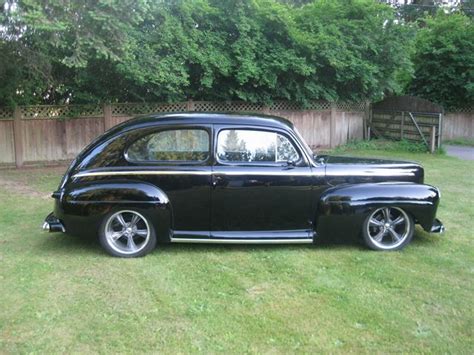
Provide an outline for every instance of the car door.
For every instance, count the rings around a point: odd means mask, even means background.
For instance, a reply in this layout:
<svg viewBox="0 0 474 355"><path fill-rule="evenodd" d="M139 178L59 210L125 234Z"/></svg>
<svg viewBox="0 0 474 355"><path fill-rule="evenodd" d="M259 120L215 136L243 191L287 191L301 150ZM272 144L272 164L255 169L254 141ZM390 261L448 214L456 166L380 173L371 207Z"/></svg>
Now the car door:
<svg viewBox="0 0 474 355"><path fill-rule="evenodd" d="M210 223L211 156L212 125L180 125L179 127L173 126L164 126L147 133L137 140L127 149L126 159L138 170L146 172L140 178L162 189L169 200L172 213L172 228L174 237L209 237Z"/></svg>
<svg viewBox="0 0 474 355"><path fill-rule="evenodd" d="M211 196L211 237L216 238L305 238L311 236L311 197L312 183L311 168L296 139L290 132L265 127L243 126L220 126L214 125L215 141Z"/></svg>

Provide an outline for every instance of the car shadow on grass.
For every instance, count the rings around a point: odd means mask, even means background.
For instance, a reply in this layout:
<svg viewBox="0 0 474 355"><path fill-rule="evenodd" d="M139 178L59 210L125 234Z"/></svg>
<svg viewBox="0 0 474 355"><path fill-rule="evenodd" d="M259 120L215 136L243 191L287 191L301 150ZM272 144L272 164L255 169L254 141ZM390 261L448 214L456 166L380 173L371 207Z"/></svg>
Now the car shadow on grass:
<svg viewBox="0 0 474 355"><path fill-rule="evenodd" d="M158 253L162 252L169 253L217 251L228 252L240 252L269 251L286 250L291 251L313 249L345 249L349 248L360 249L364 249L363 245L356 240L352 239L345 239L340 237L332 240L326 239L318 239L312 244L223 244L201 243L159 243L156 249L151 253ZM41 249L44 252L50 254L60 254L103 255L107 255L100 245L97 238L91 237L83 238L62 234L54 235L50 235L42 236Z"/></svg>
<svg viewBox="0 0 474 355"><path fill-rule="evenodd" d="M327 237L318 237L313 244L233 244L191 243L159 243L157 247L152 253L158 253L162 252L167 253L196 252L196 253L209 251L236 252L271 251L285 250L292 251L313 249L314 250L364 250L371 251L364 246L360 238L340 236L329 236ZM48 235L44 238L41 246L43 251L47 253L58 253L90 255L107 255L100 245L97 238L91 237L83 238L61 234L62 235ZM435 235L434 236L418 228L411 243L412 245L435 246L440 242L439 237Z"/></svg>
<svg viewBox="0 0 474 355"><path fill-rule="evenodd" d="M431 234L425 231L420 227L416 227L415 234L411 242L411 245L419 245L428 246L430 245L435 246L439 244L441 240L441 238L444 238L444 234L436 234L438 233Z"/></svg>
<svg viewBox="0 0 474 355"><path fill-rule="evenodd" d="M211 251L234 252L272 251L279 251L283 250L287 251L328 249L334 250L341 249L346 250L352 248L356 250L364 249L364 246L355 239L337 237L337 239L319 238L312 244L223 244L201 243L179 243L159 244L156 251L157 252L176 253L183 252L202 252Z"/></svg>
<svg viewBox="0 0 474 355"><path fill-rule="evenodd" d="M88 238L81 238L64 234L59 234L55 235L51 234L44 237L41 246L44 252L53 254L57 253L66 254L97 255L106 255L99 244L98 239L90 237Z"/></svg>
<svg viewBox="0 0 474 355"><path fill-rule="evenodd" d="M221 244L179 243L159 244L153 253L158 253L162 252L172 254L184 252L198 253L201 252L225 252L229 253L234 252L274 251L323 250L328 250L335 251L339 250L344 251L352 250L357 251L375 252L365 246L361 238L356 237L338 236L329 236L327 237L318 237L313 244L301 244L297 245L293 244ZM420 228L416 228L415 234L411 243L408 247L413 246L436 246L439 242L439 237L431 235Z"/></svg>

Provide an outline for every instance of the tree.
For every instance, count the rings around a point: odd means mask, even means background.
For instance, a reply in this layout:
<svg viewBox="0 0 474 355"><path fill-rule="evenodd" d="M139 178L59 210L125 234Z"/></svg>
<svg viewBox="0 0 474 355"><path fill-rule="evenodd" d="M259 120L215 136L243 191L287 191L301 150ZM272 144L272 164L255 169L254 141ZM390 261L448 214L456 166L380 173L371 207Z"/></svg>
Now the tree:
<svg viewBox="0 0 474 355"><path fill-rule="evenodd" d="M268 104L276 100L292 100L305 104L314 99L340 100L355 100L368 99L399 91L400 68L410 69L408 46L410 37L409 27L395 21L395 9L371 0L314 0L310 1L260 0L123 0L7 0L0 15L0 78L9 83L0 89L0 104L69 103L88 103L104 101L179 101L191 98L198 100L241 100Z"/></svg>
<svg viewBox="0 0 474 355"><path fill-rule="evenodd" d="M99 63L107 69L107 63L119 61L130 45L128 34L134 26L141 22L148 9L148 0L93 0L7 0L2 3L0 15L0 44L3 53L0 64L9 67L12 58L16 68L14 72L10 71L9 79L13 79L9 86L14 86L13 90L6 88L0 91L0 100L7 102L25 103L44 102L62 102L76 99L77 88L82 76L89 70L89 66ZM100 80L100 76L94 79Z"/></svg>
<svg viewBox="0 0 474 355"><path fill-rule="evenodd" d="M240 139L236 130L229 130L226 135L225 142L223 146L222 151L220 154L220 158L225 160L240 161L249 161L251 156L251 152L247 150L245 141L242 139Z"/></svg>
<svg viewBox="0 0 474 355"><path fill-rule="evenodd" d="M396 19L394 9L386 5L371 1L315 1L311 4L298 9L295 20L298 24L299 30L298 37L300 45L315 72L303 86L305 97L332 100L345 100L378 99L385 93L398 93L401 89L398 80L399 67L410 71L409 48L412 32L410 27L400 24Z"/></svg>
<svg viewBox="0 0 474 355"><path fill-rule="evenodd" d="M441 104L446 108L462 106L474 105L474 23L470 18L460 13L450 14L439 12L435 17L426 19L426 26L418 31L415 44L416 50L413 57L414 69L414 77L409 88L410 93Z"/></svg>
<svg viewBox="0 0 474 355"><path fill-rule="evenodd" d="M280 98L305 103L313 99L343 100L356 100L379 97L385 92L398 92L397 67L410 68L409 55L406 49L409 42L409 28L396 24L393 8L370 0L346 1L341 0L331 1L317 0L302 6L292 6L269 0L212 0L188 1L184 0L179 2L168 1L157 3L152 10L153 23L145 23L133 33L135 46L125 60L119 64L120 72L137 87L147 85L147 97L173 101L188 98L208 100L240 100L269 103Z"/></svg>

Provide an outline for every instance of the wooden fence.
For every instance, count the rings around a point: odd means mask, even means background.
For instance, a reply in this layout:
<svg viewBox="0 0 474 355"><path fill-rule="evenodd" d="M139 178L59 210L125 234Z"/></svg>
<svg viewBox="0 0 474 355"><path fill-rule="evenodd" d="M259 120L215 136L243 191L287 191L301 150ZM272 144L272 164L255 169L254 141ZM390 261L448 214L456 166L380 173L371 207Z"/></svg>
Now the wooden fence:
<svg viewBox="0 0 474 355"><path fill-rule="evenodd" d="M442 137L445 140L459 138L469 138L474 139L474 107L472 110L466 109L464 111L454 112L449 112L444 114L443 126L442 131L443 132Z"/></svg>
<svg viewBox="0 0 474 355"><path fill-rule="evenodd" d="M0 108L0 167L48 164L71 160L93 139L115 125L139 115L158 112L176 112L185 111L208 112L251 112L282 116L292 121L312 148L337 146L351 140L364 138L364 128L368 111L368 105L364 103L344 103L314 102L304 109L292 102L276 102L270 106L240 102L189 102L165 104L161 103L142 103L138 104L120 103L109 105L21 106L14 109ZM474 109L444 113L442 132L442 140L463 137L474 138Z"/></svg>
<svg viewBox="0 0 474 355"><path fill-rule="evenodd" d="M392 96L371 105L371 110L369 120L369 130L368 135L370 139L372 133L378 137L383 137L398 140L406 140L425 144L431 153L441 146L443 111L444 111L442 106L422 98L412 96L404 95L402 96Z"/></svg>
<svg viewBox="0 0 474 355"><path fill-rule="evenodd" d="M0 166L17 166L55 163L72 159L93 139L115 125L141 114L164 112L194 111L199 112L249 112L269 114L284 117L293 122L309 145L313 147L333 147L355 139L362 139L364 134L364 126L367 109L366 103L342 103L314 102L304 109L292 102L276 102L270 106L241 102L189 102L165 104L161 103L144 103L140 104L120 103L109 105L21 106L14 109L0 108Z"/></svg>

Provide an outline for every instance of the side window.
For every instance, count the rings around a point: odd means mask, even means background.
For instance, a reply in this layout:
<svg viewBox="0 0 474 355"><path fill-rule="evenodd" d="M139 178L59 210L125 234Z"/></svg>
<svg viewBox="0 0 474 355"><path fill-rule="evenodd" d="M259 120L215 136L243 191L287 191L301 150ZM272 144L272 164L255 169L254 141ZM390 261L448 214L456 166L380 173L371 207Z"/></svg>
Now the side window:
<svg viewBox="0 0 474 355"><path fill-rule="evenodd" d="M205 161L209 156L209 135L207 131L200 129L180 129L178 130L169 130L152 133L139 139L130 146L127 152L128 159L134 161Z"/></svg>
<svg viewBox="0 0 474 355"><path fill-rule="evenodd" d="M253 130L233 130L229 129L220 131L218 136L217 147L217 156L220 161L227 162L263 162L270 163L285 162L291 160L295 161L299 160L299 155L291 142L283 135L273 132Z"/></svg>

